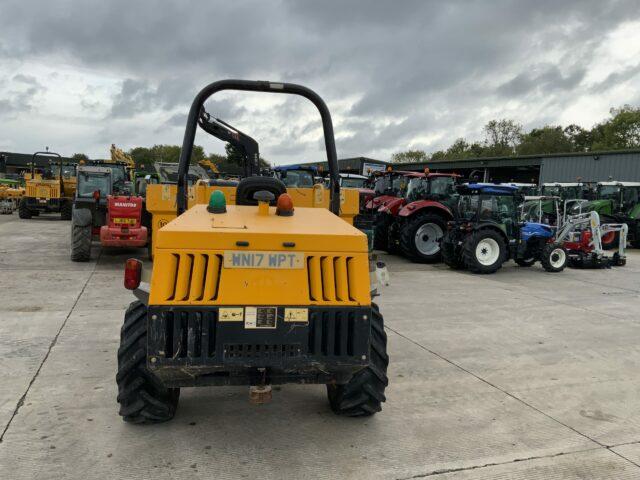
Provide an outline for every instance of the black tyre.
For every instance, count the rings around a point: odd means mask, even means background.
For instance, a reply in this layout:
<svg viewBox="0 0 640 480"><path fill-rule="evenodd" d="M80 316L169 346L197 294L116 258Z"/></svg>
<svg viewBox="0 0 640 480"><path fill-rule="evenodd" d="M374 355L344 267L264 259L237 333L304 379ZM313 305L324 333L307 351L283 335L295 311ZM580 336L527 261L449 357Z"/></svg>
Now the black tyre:
<svg viewBox="0 0 640 480"><path fill-rule="evenodd" d="M497 231L490 229L484 229L472 233L465 241L463 245L463 256L464 262L468 269L473 273L488 274L494 273L501 268L507 257L506 243L502 235Z"/></svg>
<svg viewBox="0 0 640 480"><path fill-rule="evenodd" d="M552 243L545 246L542 251L541 256L541 263L544 269L548 272L556 273L564 270L567 265L568 257L566 250L561 245Z"/></svg>
<svg viewBox="0 0 640 480"><path fill-rule="evenodd" d="M29 219L33 216L31 211L27 206L26 199L22 198L19 203L18 210L19 218L22 219Z"/></svg>
<svg viewBox="0 0 640 480"><path fill-rule="evenodd" d="M421 215L419 214L405 222L400 232L400 244L403 254L415 262L422 263L433 263L441 260L441 252L440 243L446 231L446 222L444 218L438 215L426 213Z"/></svg>
<svg viewBox="0 0 640 480"><path fill-rule="evenodd" d="M118 350L118 370L116 376L118 391L117 401L120 405L119 413L125 422L144 424L158 423L167 421L173 418L178 404L180 388L167 388L162 383L147 367L147 307L139 301L131 303L125 314L124 323L121 329L120 346Z"/></svg>
<svg viewBox="0 0 640 480"><path fill-rule="evenodd" d="M383 318L376 304L372 304L370 362L368 367L359 371L344 385L327 384L327 392L330 405L335 414L353 417L370 416L381 410L381 405L386 399L384 392L388 384L387 371L389 360L386 350L387 338L384 328Z"/></svg>
<svg viewBox="0 0 640 480"><path fill-rule="evenodd" d="M375 218L374 227L374 242L373 240L374 249L378 250L387 251L389 250L389 227L393 219L391 215L384 213L378 213Z"/></svg>
<svg viewBox="0 0 640 480"><path fill-rule="evenodd" d="M461 252L457 245L457 241L447 232L443 238L441 245L442 258L444 263L449 267L456 270L462 269L465 267Z"/></svg>
<svg viewBox="0 0 640 480"><path fill-rule="evenodd" d="M90 260L92 237L92 230L91 225L85 226L79 226L72 222L71 243L71 260L75 262L86 262Z"/></svg>
<svg viewBox="0 0 640 480"><path fill-rule="evenodd" d="M517 258L518 259L515 259L516 264L517 264L522 267L530 267L535 264L536 260L535 258Z"/></svg>
<svg viewBox="0 0 640 480"><path fill-rule="evenodd" d="M72 203L68 201L67 201L62 204L60 212L61 212L61 220L65 220L66 221L71 220L72 216Z"/></svg>

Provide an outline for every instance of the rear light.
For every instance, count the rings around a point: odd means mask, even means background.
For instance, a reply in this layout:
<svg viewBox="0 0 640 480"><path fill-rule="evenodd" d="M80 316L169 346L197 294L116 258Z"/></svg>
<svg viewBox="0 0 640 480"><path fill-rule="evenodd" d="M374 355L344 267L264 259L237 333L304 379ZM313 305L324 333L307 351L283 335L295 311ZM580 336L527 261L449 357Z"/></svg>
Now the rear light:
<svg viewBox="0 0 640 480"><path fill-rule="evenodd" d="M125 264L124 285L125 289L134 290L139 287L141 282L142 262L136 259L131 258L131 259L126 260Z"/></svg>
<svg viewBox="0 0 640 480"><path fill-rule="evenodd" d="M94 200L99 201L101 194L100 195L100 190L97 190L93 192L93 196Z"/></svg>

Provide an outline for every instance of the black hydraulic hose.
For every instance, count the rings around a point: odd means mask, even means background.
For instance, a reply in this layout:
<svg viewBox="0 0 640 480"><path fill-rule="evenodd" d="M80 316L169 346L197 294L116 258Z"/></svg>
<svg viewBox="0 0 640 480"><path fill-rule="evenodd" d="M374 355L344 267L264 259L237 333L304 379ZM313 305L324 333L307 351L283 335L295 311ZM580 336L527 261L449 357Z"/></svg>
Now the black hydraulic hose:
<svg viewBox="0 0 640 480"><path fill-rule="evenodd" d="M327 106L321 97L309 88L297 84L229 79L211 83L202 89L197 95L193 101L189 111L180 156L178 172L177 215L181 215L186 210L188 202L187 193L187 178L200 112L207 99L217 92L225 90L231 90L265 92L299 95L308 99L315 105L321 115L330 177L330 210L338 216L340 212L340 195L339 174L334 134L331 116Z"/></svg>

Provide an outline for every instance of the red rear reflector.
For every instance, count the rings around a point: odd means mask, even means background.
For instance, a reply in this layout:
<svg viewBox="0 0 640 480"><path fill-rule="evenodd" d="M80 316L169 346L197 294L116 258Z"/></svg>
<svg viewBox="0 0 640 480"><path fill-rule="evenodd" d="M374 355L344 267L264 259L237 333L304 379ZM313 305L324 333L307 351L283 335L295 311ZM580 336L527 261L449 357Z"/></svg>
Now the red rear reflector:
<svg viewBox="0 0 640 480"><path fill-rule="evenodd" d="M125 264L124 285L126 289L132 290L137 289L141 282L142 262L136 259L131 258L131 259L126 260Z"/></svg>
<svg viewBox="0 0 640 480"><path fill-rule="evenodd" d="M94 200L99 201L101 195L100 190L96 190L93 192L93 196Z"/></svg>

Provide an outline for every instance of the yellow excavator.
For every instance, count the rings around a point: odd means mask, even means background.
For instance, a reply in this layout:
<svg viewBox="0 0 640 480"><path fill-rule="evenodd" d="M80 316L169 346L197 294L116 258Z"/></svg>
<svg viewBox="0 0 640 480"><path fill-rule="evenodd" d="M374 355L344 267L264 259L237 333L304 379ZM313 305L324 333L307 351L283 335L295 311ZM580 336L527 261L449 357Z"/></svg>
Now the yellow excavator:
<svg viewBox="0 0 640 480"><path fill-rule="evenodd" d="M111 158L111 162L116 163L121 163L125 164L128 173L130 182L134 180L136 167L135 163L132 157L124 152L122 149L118 148L115 144L111 144L110 152Z"/></svg>

